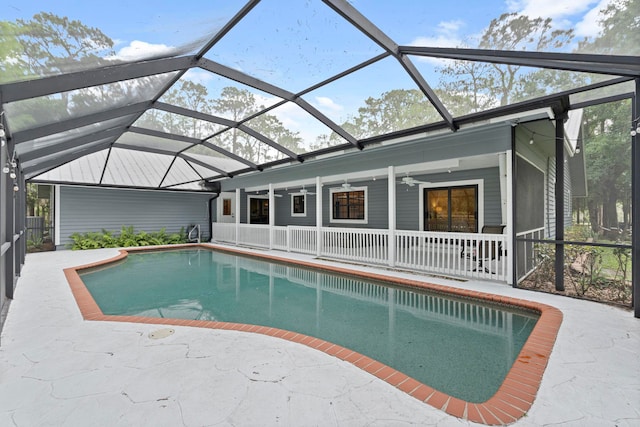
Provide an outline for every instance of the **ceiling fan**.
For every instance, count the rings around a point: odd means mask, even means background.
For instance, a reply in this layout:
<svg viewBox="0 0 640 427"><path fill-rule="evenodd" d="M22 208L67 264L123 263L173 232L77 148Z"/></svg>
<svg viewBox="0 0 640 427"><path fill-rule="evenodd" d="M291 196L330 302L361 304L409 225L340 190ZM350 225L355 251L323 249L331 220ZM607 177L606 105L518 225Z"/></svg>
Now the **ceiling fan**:
<svg viewBox="0 0 640 427"><path fill-rule="evenodd" d="M264 196L268 196L268 192L265 194L261 193L263 192L257 191L256 190L256 195ZM281 197L284 195L280 194L274 193L274 197Z"/></svg>
<svg viewBox="0 0 640 427"><path fill-rule="evenodd" d="M411 187L415 186L417 184L429 184L429 182L416 180L416 179L408 175L404 177L399 181L397 182L400 184L404 184Z"/></svg>
<svg viewBox="0 0 640 427"><path fill-rule="evenodd" d="M316 193L312 192L311 192L305 188L304 184L302 187L303 188L298 191L293 193L288 193L291 194L296 194L309 195L313 195Z"/></svg>

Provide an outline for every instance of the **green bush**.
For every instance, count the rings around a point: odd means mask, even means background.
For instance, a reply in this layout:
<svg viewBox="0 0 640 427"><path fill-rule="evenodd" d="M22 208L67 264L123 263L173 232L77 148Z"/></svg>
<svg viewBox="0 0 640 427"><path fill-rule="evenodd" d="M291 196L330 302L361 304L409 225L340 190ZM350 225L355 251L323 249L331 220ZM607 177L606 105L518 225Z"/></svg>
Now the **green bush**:
<svg viewBox="0 0 640 427"><path fill-rule="evenodd" d="M123 226L118 236L114 232L103 229L99 232L75 233L71 235L72 242L69 246L74 250L141 246L179 244L187 242L184 226L179 233L167 234L165 227L157 232L149 232L141 231L136 233L133 226Z"/></svg>

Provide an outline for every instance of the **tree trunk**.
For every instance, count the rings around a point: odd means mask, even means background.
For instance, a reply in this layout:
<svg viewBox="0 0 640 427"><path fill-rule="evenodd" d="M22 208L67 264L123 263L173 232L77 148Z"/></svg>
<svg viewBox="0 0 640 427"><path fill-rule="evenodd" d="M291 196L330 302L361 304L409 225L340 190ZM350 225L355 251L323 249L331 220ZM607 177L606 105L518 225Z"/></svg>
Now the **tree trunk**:
<svg viewBox="0 0 640 427"><path fill-rule="evenodd" d="M603 219L602 217L603 226L605 229L605 236L610 239L616 239L618 236L617 228L618 230L617 205L617 192L611 187L611 191L606 194L603 203Z"/></svg>
<svg viewBox="0 0 640 427"><path fill-rule="evenodd" d="M587 203L588 213L589 211L589 217L591 228L594 233L599 233L600 227L599 209L599 205L593 200L589 199Z"/></svg>

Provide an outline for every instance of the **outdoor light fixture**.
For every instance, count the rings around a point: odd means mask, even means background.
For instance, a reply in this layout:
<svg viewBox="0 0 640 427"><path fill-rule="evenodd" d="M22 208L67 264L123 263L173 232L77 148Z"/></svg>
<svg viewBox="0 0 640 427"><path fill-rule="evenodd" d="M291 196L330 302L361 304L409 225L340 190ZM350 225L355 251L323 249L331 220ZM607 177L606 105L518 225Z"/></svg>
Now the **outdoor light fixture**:
<svg viewBox="0 0 640 427"><path fill-rule="evenodd" d="M8 174L10 171L9 165L7 164L3 167L2 171L4 174Z"/></svg>
<svg viewBox="0 0 640 427"><path fill-rule="evenodd" d="M15 179L17 176L15 172L15 171L12 170L10 173L10 175L9 175L11 179Z"/></svg>
<svg viewBox="0 0 640 427"><path fill-rule="evenodd" d="M630 134L633 138L634 137L639 134L640 134L640 116L633 120L632 121ZM634 121L635 123L635 128L634 125Z"/></svg>
<svg viewBox="0 0 640 427"><path fill-rule="evenodd" d="M575 152L576 154L580 154L581 150L581 147L578 145L576 145Z"/></svg>
<svg viewBox="0 0 640 427"><path fill-rule="evenodd" d="M16 184L14 184L13 190L15 191L13 192L18 192L19 190L19 186Z"/></svg>
<svg viewBox="0 0 640 427"><path fill-rule="evenodd" d="M529 141L529 144L532 145L534 144L534 141L533 136L532 136Z"/></svg>
<svg viewBox="0 0 640 427"><path fill-rule="evenodd" d="M1 123L0 126L0 138L4 138L6 135L6 133L3 125Z"/></svg>

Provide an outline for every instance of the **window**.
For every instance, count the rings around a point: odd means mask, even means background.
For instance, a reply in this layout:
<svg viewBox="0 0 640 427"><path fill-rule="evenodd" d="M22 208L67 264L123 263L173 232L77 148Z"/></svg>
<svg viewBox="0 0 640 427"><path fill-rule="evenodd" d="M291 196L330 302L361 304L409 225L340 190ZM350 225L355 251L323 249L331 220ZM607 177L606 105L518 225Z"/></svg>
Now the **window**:
<svg viewBox="0 0 640 427"><path fill-rule="evenodd" d="M255 198L251 197L249 200L249 207L250 211L249 218L249 224L269 224L269 200L264 198Z"/></svg>
<svg viewBox="0 0 640 427"><path fill-rule="evenodd" d="M424 230L429 231L462 232L478 232L478 185L465 185L465 186L430 188L424 188Z"/></svg>
<svg viewBox="0 0 640 427"><path fill-rule="evenodd" d="M331 222L362 223L367 223L367 194L366 187L356 188L346 190L339 188L331 189L331 197L332 205Z"/></svg>
<svg viewBox="0 0 640 427"><path fill-rule="evenodd" d="M223 215L228 216L232 214L231 211L231 199L226 198L224 199L223 200Z"/></svg>
<svg viewBox="0 0 640 427"><path fill-rule="evenodd" d="M306 216L306 199L305 194L291 194L291 203L292 207L291 216Z"/></svg>

